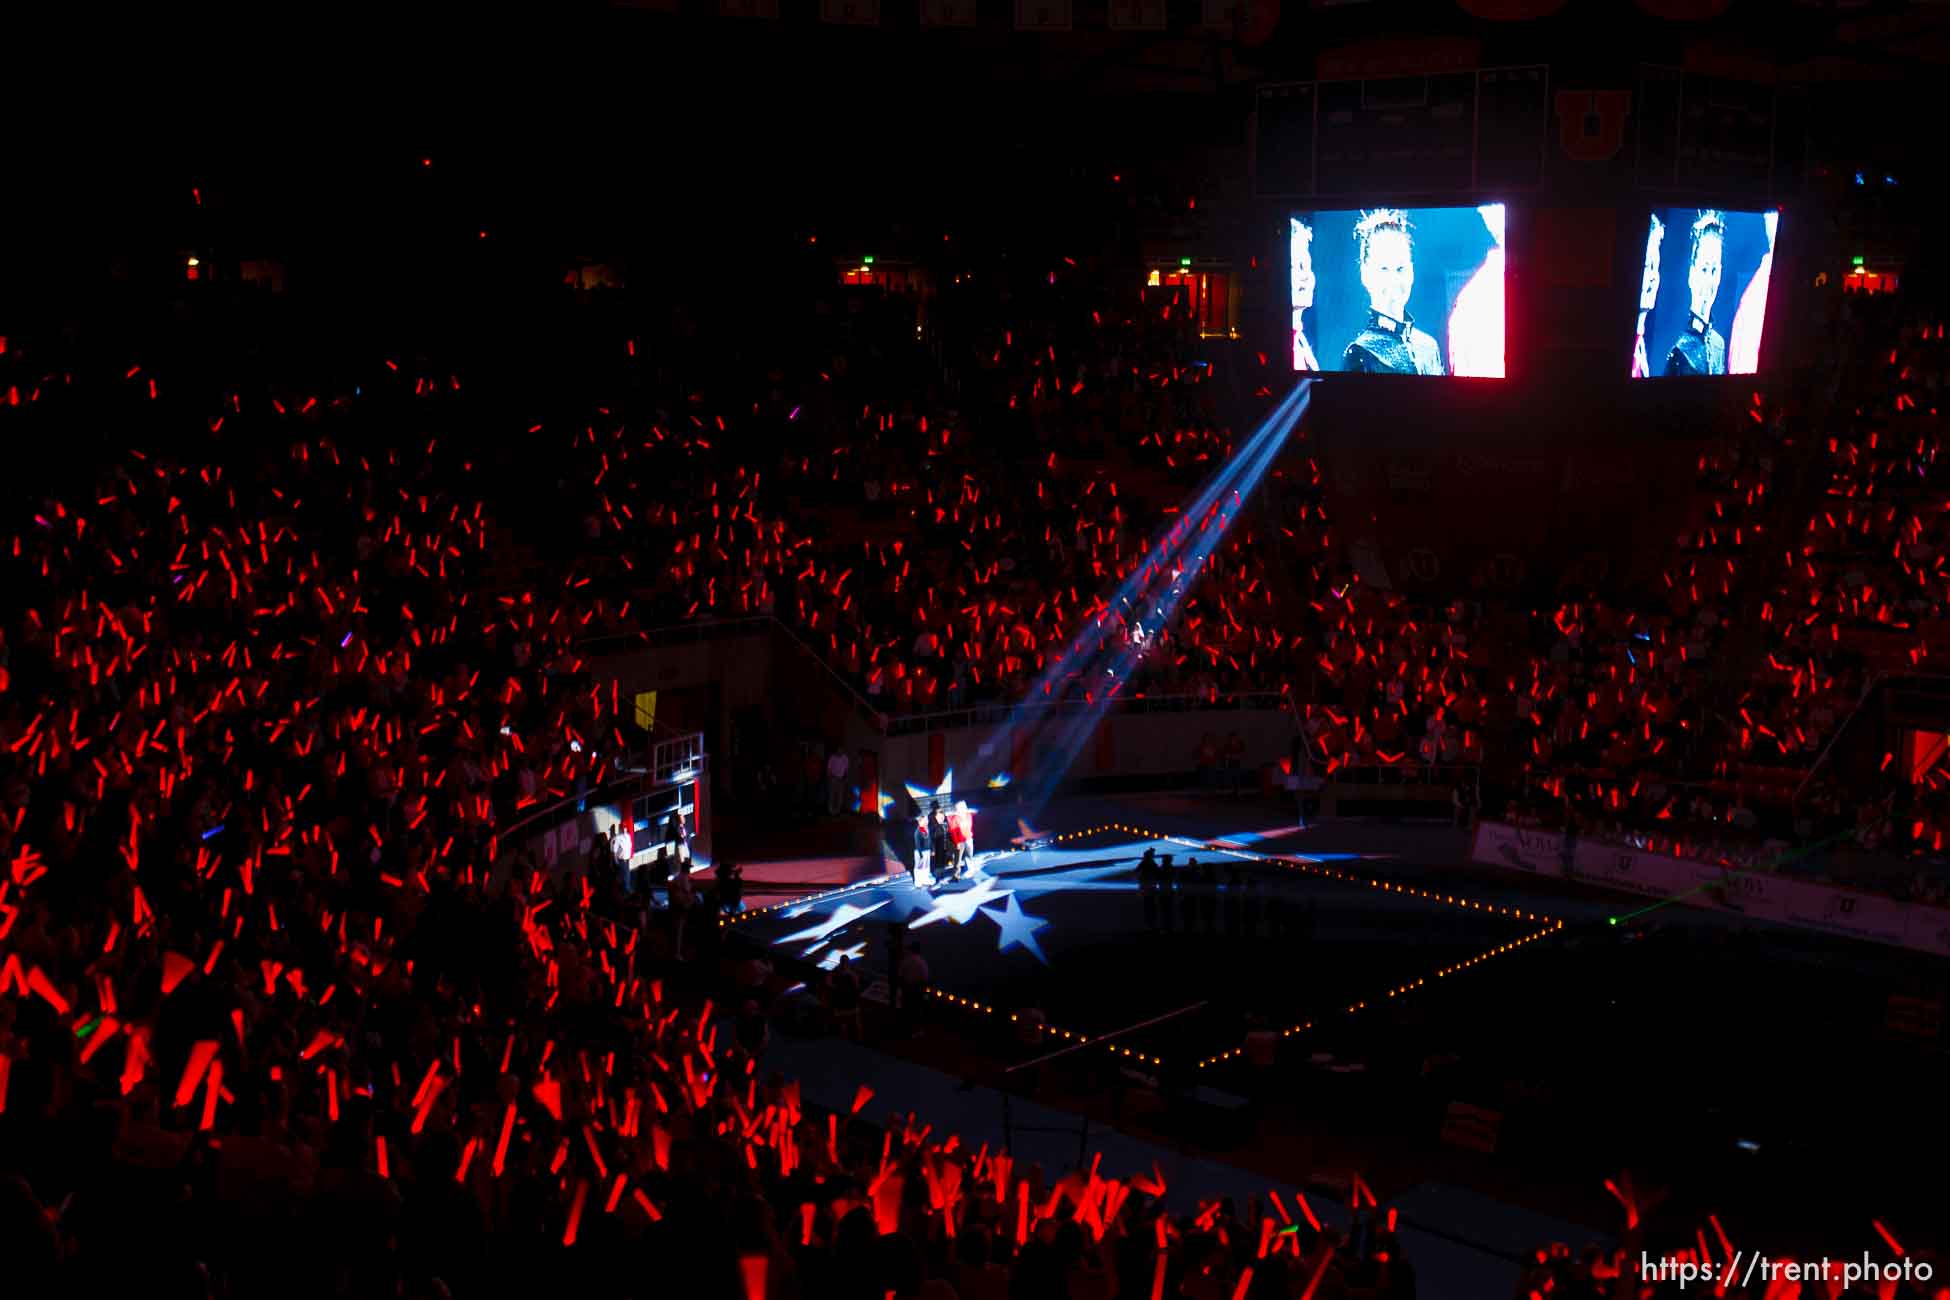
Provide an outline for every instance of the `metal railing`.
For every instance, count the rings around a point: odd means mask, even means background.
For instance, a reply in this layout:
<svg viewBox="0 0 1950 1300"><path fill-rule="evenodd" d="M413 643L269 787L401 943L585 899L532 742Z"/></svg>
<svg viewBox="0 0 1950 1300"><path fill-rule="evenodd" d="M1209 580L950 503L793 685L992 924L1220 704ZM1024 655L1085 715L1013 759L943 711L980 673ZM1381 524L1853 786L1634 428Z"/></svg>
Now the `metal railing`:
<svg viewBox="0 0 1950 1300"><path fill-rule="evenodd" d="M659 786L695 779L705 768L703 733L699 731L670 740L659 742L653 747L650 766L646 775L650 781Z"/></svg>
<svg viewBox="0 0 1950 1300"><path fill-rule="evenodd" d="M1401 763L1344 765L1336 768L1332 775L1320 774L1324 785L1382 786L1387 785L1465 785L1475 789L1480 786L1481 764L1445 763L1426 764L1414 759L1405 758Z"/></svg>

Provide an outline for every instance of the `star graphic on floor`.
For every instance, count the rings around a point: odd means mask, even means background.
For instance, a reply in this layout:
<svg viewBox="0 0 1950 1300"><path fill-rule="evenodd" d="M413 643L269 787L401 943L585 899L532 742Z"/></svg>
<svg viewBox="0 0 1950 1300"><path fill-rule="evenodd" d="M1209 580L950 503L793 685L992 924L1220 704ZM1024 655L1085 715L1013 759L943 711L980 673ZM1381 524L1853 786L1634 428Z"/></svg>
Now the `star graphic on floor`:
<svg viewBox="0 0 1950 1300"><path fill-rule="evenodd" d="M819 963L819 969L831 971L837 969L844 958L857 963L864 960L866 949L865 941L847 947L835 947L829 950Z"/></svg>
<svg viewBox="0 0 1950 1300"><path fill-rule="evenodd" d="M821 923L813 927L780 937L773 943L781 944L806 940L823 940L856 920L885 906L885 900L866 907L857 907L849 903L843 903Z"/></svg>
<svg viewBox="0 0 1950 1300"><path fill-rule="evenodd" d="M1020 945L1045 966L1048 962L1035 936L1037 931L1048 926L1049 922L1023 913L1018 901L1012 892L1005 895L1005 908L999 911L992 907L982 909L982 914L995 922L1001 931L997 951L1006 952L1013 946Z"/></svg>
<svg viewBox="0 0 1950 1300"><path fill-rule="evenodd" d="M918 919L909 923L909 928L914 929L946 919L952 919L959 925L965 925L984 904L997 902L1004 897L1010 896L1014 891L996 891L994 879L984 877L968 890L936 895L931 909Z"/></svg>

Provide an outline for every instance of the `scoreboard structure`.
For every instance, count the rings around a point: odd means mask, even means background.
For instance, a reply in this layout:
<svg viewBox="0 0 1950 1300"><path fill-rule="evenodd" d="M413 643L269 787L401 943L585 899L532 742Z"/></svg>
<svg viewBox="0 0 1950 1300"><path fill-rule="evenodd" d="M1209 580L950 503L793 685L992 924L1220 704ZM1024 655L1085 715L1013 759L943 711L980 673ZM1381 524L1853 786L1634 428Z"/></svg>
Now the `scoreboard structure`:
<svg viewBox="0 0 1950 1300"><path fill-rule="evenodd" d="M1371 193L1456 194L1482 188L1530 188L1542 184L1550 114L1548 66L1533 65L1370 80L1320 81L1262 86L1258 93L1255 151L1257 190L1263 196L1354 196Z"/></svg>
<svg viewBox="0 0 1950 1300"><path fill-rule="evenodd" d="M1810 208L1806 95L1797 88L1633 62L1596 71L1537 64L1473 68L1430 62L1421 75L1398 76L1399 65L1345 78L1266 84L1257 89L1252 132L1252 245L1235 256L1261 273L1242 288L1239 313L1252 356L1273 373L1314 376L1309 453L1330 453L1333 507L1356 524L1353 543L1401 588L1442 592L1458 573L1522 575L1526 556L1565 556L1592 572L1626 573L1676 527L1668 483L1691 472L1700 436L1737 420L1772 418L1768 389L1796 344L1819 336L1829 303L1808 286L1835 252Z"/></svg>
<svg viewBox="0 0 1950 1300"><path fill-rule="evenodd" d="M1587 163L1604 162L1602 182L1629 188L1726 191L1728 199L1780 198L1799 193L1806 176L1807 120L1806 94L1798 88L1695 74L1672 67L1642 64L1625 84L1594 88L1554 86L1550 66L1535 64L1365 79L1270 83L1257 89L1254 140L1255 191L1263 197L1353 197L1371 194L1434 195L1560 188L1589 193L1595 179Z"/></svg>

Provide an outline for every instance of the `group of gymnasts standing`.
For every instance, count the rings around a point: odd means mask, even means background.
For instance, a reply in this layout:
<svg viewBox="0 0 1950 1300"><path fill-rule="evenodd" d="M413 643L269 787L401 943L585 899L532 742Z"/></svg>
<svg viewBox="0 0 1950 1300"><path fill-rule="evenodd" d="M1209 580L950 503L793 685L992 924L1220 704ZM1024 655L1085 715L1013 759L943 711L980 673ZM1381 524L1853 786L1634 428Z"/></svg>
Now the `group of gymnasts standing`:
<svg viewBox="0 0 1950 1300"><path fill-rule="evenodd" d="M951 809L944 802L930 810L922 806L914 821L914 845L913 874L915 883L924 887L950 880L958 880L973 863L973 813L964 801L957 801Z"/></svg>

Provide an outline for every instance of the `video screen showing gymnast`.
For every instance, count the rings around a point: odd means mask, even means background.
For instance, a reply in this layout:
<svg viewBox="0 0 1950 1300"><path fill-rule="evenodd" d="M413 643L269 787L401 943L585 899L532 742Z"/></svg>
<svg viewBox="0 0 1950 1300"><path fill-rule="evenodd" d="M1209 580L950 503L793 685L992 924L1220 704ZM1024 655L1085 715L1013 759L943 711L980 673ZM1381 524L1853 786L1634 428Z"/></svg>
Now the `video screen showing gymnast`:
<svg viewBox="0 0 1950 1300"><path fill-rule="evenodd" d="M1629 368L1631 378L1748 375L1758 371L1774 250L1779 228L1779 211L1729 211L1712 208L1657 209L1648 213Z"/></svg>
<svg viewBox="0 0 1950 1300"><path fill-rule="evenodd" d="M1300 371L1504 378L1505 204L1453 208L1383 208L1290 214L1288 226L1293 368Z"/></svg>

